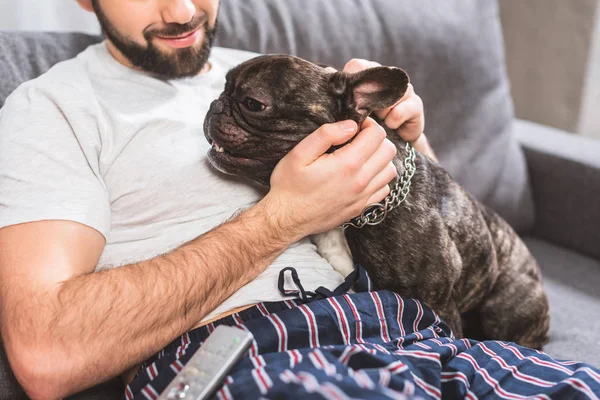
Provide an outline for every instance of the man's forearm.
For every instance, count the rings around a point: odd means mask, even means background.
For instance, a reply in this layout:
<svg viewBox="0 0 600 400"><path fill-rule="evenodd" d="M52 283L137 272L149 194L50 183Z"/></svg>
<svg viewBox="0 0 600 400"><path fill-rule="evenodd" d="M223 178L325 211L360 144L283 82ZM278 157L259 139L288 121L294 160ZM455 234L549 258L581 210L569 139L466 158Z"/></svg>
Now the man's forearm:
<svg viewBox="0 0 600 400"><path fill-rule="evenodd" d="M53 296L54 301L50 307L52 318L34 325L37 331L31 339L39 343L31 349L44 352L48 370L68 381L61 383L57 393L77 391L113 376L144 360L164 347L176 337L189 330L218 305L261 272L297 238L284 236L268 219L263 205L260 203L238 217L169 253L150 260L109 270L73 278L60 284Z"/></svg>

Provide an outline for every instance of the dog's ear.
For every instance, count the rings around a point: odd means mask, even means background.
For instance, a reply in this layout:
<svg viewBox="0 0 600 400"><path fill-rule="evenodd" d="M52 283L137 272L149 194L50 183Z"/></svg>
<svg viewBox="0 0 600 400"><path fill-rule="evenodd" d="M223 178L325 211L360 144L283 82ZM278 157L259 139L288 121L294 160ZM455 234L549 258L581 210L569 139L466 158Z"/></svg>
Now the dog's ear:
<svg viewBox="0 0 600 400"><path fill-rule="evenodd" d="M376 67L363 70L359 72L350 74L342 72L336 74L333 78L334 87L337 94L341 96L345 107L352 109L365 118L372 111L386 108L393 105L401 99L407 90L409 82L409 78L406 72L400 68L392 67Z"/></svg>

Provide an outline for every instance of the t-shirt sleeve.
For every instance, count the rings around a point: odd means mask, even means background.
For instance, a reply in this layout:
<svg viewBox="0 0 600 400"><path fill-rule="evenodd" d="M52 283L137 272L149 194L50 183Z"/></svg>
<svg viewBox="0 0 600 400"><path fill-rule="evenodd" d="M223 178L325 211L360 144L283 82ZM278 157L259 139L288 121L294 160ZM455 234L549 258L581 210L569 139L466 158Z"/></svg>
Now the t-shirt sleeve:
<svg viewBox="0 0 600 400"><path fill-rule="evenodd" d="M100 172L99 159L101 144L96 120L82 93L66 88L43 88L27 83L17 89L7 100L0 112L0 228L21 223L45 220L65 220L74 221L94 228L107 238L110 226L110 204L107 191Z"/></svg>

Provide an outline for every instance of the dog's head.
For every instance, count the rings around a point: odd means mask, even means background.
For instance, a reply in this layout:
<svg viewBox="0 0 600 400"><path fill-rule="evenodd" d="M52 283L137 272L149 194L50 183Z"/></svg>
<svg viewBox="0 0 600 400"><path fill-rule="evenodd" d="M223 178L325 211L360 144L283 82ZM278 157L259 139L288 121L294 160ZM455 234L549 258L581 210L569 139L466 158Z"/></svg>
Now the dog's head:
<svg viewBox="0 0 600 400"><path fill-rule="evenodd" d="M372 68L353 74L333 71L296 57L284 55L273 55L254 58L229 71L224 92L212 103L204 124L204 131L207 139L212 145L209 155L210 163L222 172L247 177L268 186L271 174L277 162L305 137L324 124L342 120L351 119L360 124L372 111L389 107L403 97L409 82L408 75L400 68L382 67Z"/></svg>

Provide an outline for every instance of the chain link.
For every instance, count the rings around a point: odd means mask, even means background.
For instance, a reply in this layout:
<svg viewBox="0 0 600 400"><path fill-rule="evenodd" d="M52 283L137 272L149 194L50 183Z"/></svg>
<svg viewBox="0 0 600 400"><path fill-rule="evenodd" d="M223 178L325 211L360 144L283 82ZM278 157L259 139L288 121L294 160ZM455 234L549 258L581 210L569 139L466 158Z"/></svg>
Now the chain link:
<svg viewBox="0 0 600 400"><path fill-rule="evenodd" d="M386 218L388 213L405 201L410 191L411 181L416 171L415 160L416 156L414 148L408 143L406 143L407 156L404 161L404 165L405 169L402 175L396 182L393 189L383 201L383 203L374 203L364 208L360 216L354 218L349 221L342 224L342 229L346 229L350 226L357 228L361 228L367 225L375 225L379 224Z"/></svg>

